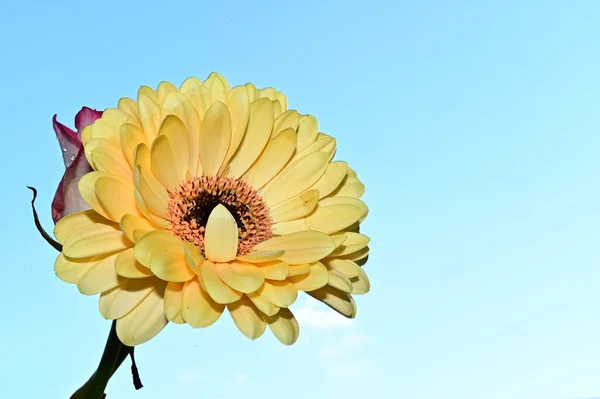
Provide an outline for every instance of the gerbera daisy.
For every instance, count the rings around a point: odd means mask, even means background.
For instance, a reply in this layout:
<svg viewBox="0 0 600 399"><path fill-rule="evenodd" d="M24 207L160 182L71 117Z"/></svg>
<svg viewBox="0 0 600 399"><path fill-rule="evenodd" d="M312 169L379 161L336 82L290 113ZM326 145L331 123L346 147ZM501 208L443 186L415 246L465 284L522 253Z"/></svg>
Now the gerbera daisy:
<svg viewBox="0 0 600 399"><path fill-rule="evenodd" d="M355 317L356 307L351 295L369 291L369 281L361 266L368 255L368 238L357 231L369 210L360 199L365 187L345 161L332 161L336 150L336 139L319 132L316 118L287 108L286 96L271 88L259 90L252 83L232 88L223 77L213 72L205 82L190 77L178 88L164 81L155 90L145 86L139 90L137 101L123 97L116 108L106 109L100 118L81 132L86 157L93 170L81 178L78 191L91 209L64 217L55 225L55 235L64 248L54 264L57 277L76 285L83 295L100 295L99 306L102 317L116 321L118 338L128 346L140 345L158 334L170 321L202 328L213 324L226 308L239 330L252 340L262 335L267 325L282 343L290 345L298 339L299 326L289 308L297 299L298 291L304 291L347 317Z"/></svg>

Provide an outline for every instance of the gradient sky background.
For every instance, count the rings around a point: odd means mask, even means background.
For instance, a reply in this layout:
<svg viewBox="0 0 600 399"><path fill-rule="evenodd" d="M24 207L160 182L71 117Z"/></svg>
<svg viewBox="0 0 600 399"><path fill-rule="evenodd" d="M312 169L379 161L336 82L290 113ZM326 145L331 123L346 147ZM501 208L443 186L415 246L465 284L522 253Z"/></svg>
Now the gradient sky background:
<svg viewBox="0 0 600 399"><path fill-rule="evenodd" d="M367 271L372 281L372 292L357 299L359 315L352 323L331 314L326 307L302 299L295 307L301 323L301 338L294 347L282 347L269 332L253 343L238 333L227 314L208 330L169 325L157 338L135 350L144 388L134 392L127 361L108 386L108 399L211 398L274 398L511 399L600 397L600 4L595 1L346 1L206 2L195 1L5 2L0 15L2 155L0 165L5 184L0 201L4 221L0 343L0 398L67 398L96 368L110 324L97 313L97 297L85 297L53 275L55 252L38 235L31 221L29 184L40 189L38 206L44 226L51 231L50 203L64 167L51 124L53 113L69 126L80 106L113 107L121 96L135 96L138 86L168 80L178 85L191 74L203 79L215 69L236 85L251 81L260 86L273 86L287 93L291 108L316 115L323 131L338 138L338 159L347 160L367 185L365 200L372 209L363 231L373 238Z"/></svg>

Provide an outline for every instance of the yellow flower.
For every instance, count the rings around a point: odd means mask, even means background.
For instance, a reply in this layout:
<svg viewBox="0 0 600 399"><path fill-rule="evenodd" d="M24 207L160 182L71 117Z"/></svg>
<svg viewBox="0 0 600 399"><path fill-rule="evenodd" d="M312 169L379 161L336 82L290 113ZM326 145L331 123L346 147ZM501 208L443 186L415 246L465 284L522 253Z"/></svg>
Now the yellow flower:
<svg viewBox="0 0 600 399"><path fill-rule="evenodd" d="M94 170L81 179L78 190L91 209L64 217L55 225L55 236L64 246L54 265L58 278L76 285L83 295L100 295L99 306L103 318L117 321L117 333L124 345L138 345L157 335L170 321L198 328L214 324L226 307L241 333L254 340L263 334L267 325L281 342L291 346L298 338L299 326L289 308L302 290L348 317L355 317L356 307L351 295L368 292L369 282L361 266L367 259L369 238L357 232L369 209L360 199L365 187L345 161L332 162L336 149L336 140L318 131L316 118L287 109L287 97L272 88L259 90L251 83L233 88L223 77L213 72L205 82L189 77L179 88L164 81L155 90L145 86L139 90L137 101L123 97L115 109L109 109L81 134L86 156Z"/></svg>

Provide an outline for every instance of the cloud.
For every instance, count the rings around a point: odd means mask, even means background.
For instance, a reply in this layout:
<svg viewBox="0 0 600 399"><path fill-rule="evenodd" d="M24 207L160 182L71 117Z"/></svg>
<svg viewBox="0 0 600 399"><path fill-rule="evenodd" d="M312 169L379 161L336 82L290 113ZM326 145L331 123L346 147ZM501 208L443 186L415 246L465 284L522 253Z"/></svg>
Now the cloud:
<svg viewBox="0 0 600 399"><path fill-rule="evenodd" d="M362 343L368 340L368 337L364 335L356 333L352 333L343 337L343 338L337 341L331 343L324 346L320 353L321 357L331 358L334 357L341 357L358 350Z"/></svg>
<svg viewBox="0 0 600 399"><path fill-rule="evenodd" d="M314 308L314 305L310 305L294 310L293 312L300 325L319 329L349 328L354 326L353 320L347 318L332 310L319 310Z"/></svg>

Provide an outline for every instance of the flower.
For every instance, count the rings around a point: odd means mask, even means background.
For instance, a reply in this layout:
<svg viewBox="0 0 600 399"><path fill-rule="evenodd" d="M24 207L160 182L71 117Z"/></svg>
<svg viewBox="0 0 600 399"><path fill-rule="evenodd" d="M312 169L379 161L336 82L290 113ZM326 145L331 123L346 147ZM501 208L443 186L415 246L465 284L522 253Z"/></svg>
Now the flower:
<svg viewBox="0 0 600 399"><path fill-rule="evenodd" d="M370 284L361 267L368 254L369 239L358 231L369 210L360 198L365 188L347 162L332 161L336 150L336 139L319 132L316 118L287 108L286 96L272 88L258 89L251 83L233 88L220 74L212 73L204 82L191 77L178 88L167 82L160 83L156 91L146 86L141 87L136 101L125 97L81 133L87 159L94 170L81 178L78 190L90 209L63 218L55 225L55 236L64 246L54 265L58 278L76 285L83 295L100 295L99 308L103 317L115 321L118 338L128 346L143 344L161 331L170 322L201 328L215 323L226 309L241 332L252 340L261 337L267 326L282 343L292 345L298 338L299 326L289 307L296 301L299 291L304 291L348 317L354 317L357 309L351 294L367 293Z"/></svg>
<svg viewBox="0 0 600 399"><path fill-rule="evenodd" d="M81 131L102 116L102 112L97 111L87 107L83 107L77 114L75 118L75 125L77 133L57 121L57 114L53 118L53 124L54 130L62 150L63 158L66 170L60 182L52 202L52 218L55 223L63 217L78 211L89 209L89 207L83 200L78 191L77 186L81 177L92 170L85 157L81 140Z"/></svg>

